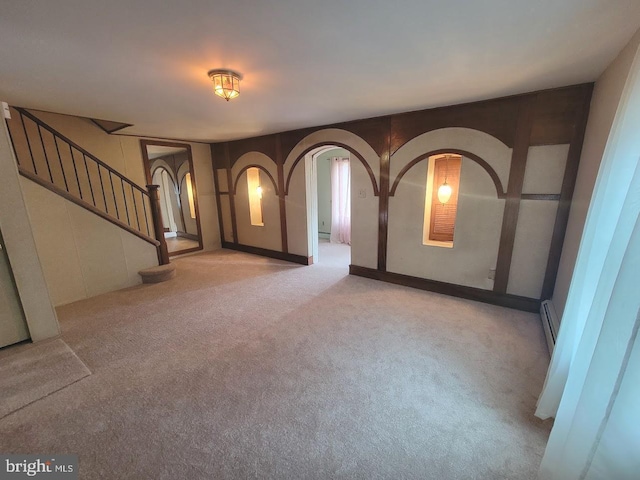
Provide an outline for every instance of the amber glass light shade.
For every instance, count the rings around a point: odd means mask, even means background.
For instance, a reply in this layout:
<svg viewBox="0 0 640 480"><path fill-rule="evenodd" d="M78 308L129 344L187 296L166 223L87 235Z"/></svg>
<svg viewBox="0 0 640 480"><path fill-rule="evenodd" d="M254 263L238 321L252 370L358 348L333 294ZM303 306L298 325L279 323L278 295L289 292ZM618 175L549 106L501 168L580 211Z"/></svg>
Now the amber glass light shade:
<svg viewBox="0 0 640 480"><path fill-rule="evenodd" d="M214 85L214 93L228 101L233 98L236 98L239 94L239 87L240 79L238 74L234 72L225 70L211 70L208 74Z"/></svg>

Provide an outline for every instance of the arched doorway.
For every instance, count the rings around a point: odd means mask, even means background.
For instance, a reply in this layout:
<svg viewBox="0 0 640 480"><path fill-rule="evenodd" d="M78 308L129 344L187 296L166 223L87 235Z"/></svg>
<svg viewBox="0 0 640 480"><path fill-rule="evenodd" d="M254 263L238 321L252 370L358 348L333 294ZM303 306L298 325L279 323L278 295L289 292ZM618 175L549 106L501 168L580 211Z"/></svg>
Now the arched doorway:
<svg viewBox="0 0 640 480"><path fill-rule="evenodd" d="M307 181L309 202L307 215L310 219L309 226L314 263L327 262L348 267L351 256L351 178L350 151L335 145L323 145L308 152L305 156L305 170L309 177Z"/></svg>

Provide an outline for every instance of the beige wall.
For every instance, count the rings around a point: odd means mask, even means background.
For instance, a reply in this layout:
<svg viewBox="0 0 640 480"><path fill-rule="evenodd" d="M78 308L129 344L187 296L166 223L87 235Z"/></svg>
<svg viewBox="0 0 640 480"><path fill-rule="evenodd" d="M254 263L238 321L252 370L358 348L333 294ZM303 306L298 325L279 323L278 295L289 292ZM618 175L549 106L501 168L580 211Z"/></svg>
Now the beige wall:
<svg viewBox="0 0 640 480"><path fill-rule="evenodd" d="M453 248L429 245L423 245L423 230L428 158L424 159L405 174L389 202L389 229L387 265L389 271L428 279L489 290L493 288L492 272L496 267L504 205L489 174L473 160L463 156ZM392 185L402 169L417 157L433 151L450 148L469 152L483 158L494 169L504 186L508 180L512 150L502 142L488 134L468 128L453 127L434 130L414 138L401 147L391 158L390 181Z"/></svg>
<svg viewBox="0 0 640 480"><path fill-rule="evenodd" d="M493 281L489 277L496 264L504 204L504 200L497 198L494 184L488 174L476 163L463 157L458 202L458 207L453 248L423 245L423 223L428 163L426 159L408 171L394 196L390 198L389 215L389 231L387 265L388 271L483 289L493 289Z"/></svg>
<svg viewBox="0 0 640 480"><path fill-rule="evenodd" d="M564 308L588 209L600 164L625 83L629 73L633 59L640 45L640 29L618 56L596 82L591 103L590 111L569 219L554 292L552 299L557 313L561 318Z"/></svg>
<svg viewBox="0 0 640 480"><path fill-rule="evenodd" d="M264 226L251 225L249 205L247 178L246 170L240 173L244 167L251 165L258 165L265 168L273 178L277 178L277 172L275 164L270 158L263 154L256 152L249 152L238 159L232 169L232 179L236 188L234 198L238 240L240 244L263 248L278 251L282 250L279 198L276 192L276 187L267 174L260 169L260 183L263 188L262 207Z"/></svg>
<svg viewBox="0 0 640 480"><path fill-rule="evenodd" d="M142 187L146 186L146 177L140 142L142 138L149 139L153 138L121 135L108 135L89 120L85 118L33 110L31 113L82 147L86 150ZM215 195L213 181L213 172L209 144L184 142L191 146L193 159L196 188L203 240L203 247L205 251L220 248L220 239Z"/></svg>
<svg viewBox="0 0 640 480"><path fill-rule="evenodd" d="M392 272L488 290L493 289L505 201L499 198L494 182L486 171L476 162L463 156L456 223L453 248L423 244L423 225L428 162L426 158L408 171L402 178L389 206L388 270ZM558 204L557 200L523 200L520 207L507 293L532 298L540 297ZM414 159L429 152L450 148L469 152L485 160L496 172L505 191L508 182L512 149L488 134L472 129L455 127L435 130L416 137L399 149L391 158L391 184L405 166ZM538 194L560 194L568 152L568 145L532 146L528 154L523 193Z"/></svg>
<svg viewBox="0 0 640 480"><path fill-rule="evenodd" d="M48 287L38 255L25 200L22 193L20 179L4 122L0 129L0 225L16 285L21 301L31 339L37 341L57 336L59 332L57 318L52 303Z"/></svg>
<svg viewBox="0 0 640 480"><path fill-rule="evenodd" d="M372 183L364 166L354 155L350 155L351 181L351 264L376 269L378 262L378 229L379 197L375 196ZM370 166L379 172L379 161Z"/></svg>
<svg viewBox="0 0 640 480"><path fill-rule="evenodd" d="M307 189L305 175L306 165L303 159L293 172L288 195L285 198L287 224L288 246L290 253L307 257L312 255L307 233Z"/></svg>
<svg viewBox="0 0 640 480"><path fill-rule="evenodd" d="M138 271L157 264L156 250L154 246L80 207L29 181L22 179L22 184L40 259L54 305L60 305L102 293L140 283ZM144 188L147 182L139 137L106 134L88 119L65 115L36 111L31 111L35 116L113 168ZM208 144L184 142L190 144L192 151L196 192L201 223L204 250L220 249L220 242L210 149Z"/></svg>
<svg viewBox="0 0 640 480"><path fill-rule="evenodd" d="M559 201L553 200L530 200L521 200L513 250L507 293L533 298L540 298L542 290ZM560 194L568 156L569 145L534 146L529 148L523 186L523 194Z"/></svg>
<svg viewBox="0 0 640 480"><path fill-rule="evenodd" d="M158 264L156 247L145 241L37 184L21 177L23 194L26 201L38 253L53 303L57 306L141 283L138 271Z"/></svg>

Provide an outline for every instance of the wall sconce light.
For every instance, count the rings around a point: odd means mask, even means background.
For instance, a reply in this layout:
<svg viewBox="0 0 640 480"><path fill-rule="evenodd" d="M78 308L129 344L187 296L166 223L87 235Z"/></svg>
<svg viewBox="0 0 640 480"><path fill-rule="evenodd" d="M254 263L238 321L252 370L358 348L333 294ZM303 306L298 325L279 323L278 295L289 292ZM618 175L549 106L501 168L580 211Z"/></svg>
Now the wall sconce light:
<svg viewBox="0 0 640 480"><path fill-rule="evenodd" d="M443 205L447 203L450 199L452 194L452 187L447 183L448 165L448 161L449 157L448 154L445 158L445 178L443 183L438 189L437 195L438 199Z"/></svg>
<svg viewBox="0 0 640 480"><path fill-rule="evenodd" d="M240 76L238 73L228 70L210 70L208 74L214 85L214 93L228 101L239 96L239 90Z"/></svg>
<svg viewBox="0 0 640 480"><path fill-rule="evenodd" d="M263 188L261 186L257 186L256 191L257 195L259 199L262 199L263 193Z"/></svg>
<svg viewBox="0 0 640 480"><path fill-rule="evenodd" d="M447 183L445 178L445 181L438 189L437 195L438 199L443 205L447 203L450 199L452 194L452 190L451 186Z"/></svg>

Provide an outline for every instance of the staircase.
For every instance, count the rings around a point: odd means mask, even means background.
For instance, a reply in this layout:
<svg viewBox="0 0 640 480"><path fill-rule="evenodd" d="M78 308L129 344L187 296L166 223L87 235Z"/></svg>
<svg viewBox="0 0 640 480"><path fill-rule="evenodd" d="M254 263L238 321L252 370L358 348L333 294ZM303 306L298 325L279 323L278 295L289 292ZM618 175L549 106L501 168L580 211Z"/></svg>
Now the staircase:
<svg viewBox="0 0 640 480"><path fill-rule="evenodd" d="M151 185L146 189L138 185L74 142L57 131L23 108L11 107L11 119L7 121L11 141L16 157L19 173L26 178L42 186L155 246L158 252L158 260L161 265L168 264L169 260L161 219L157 186Z"/></svg>

